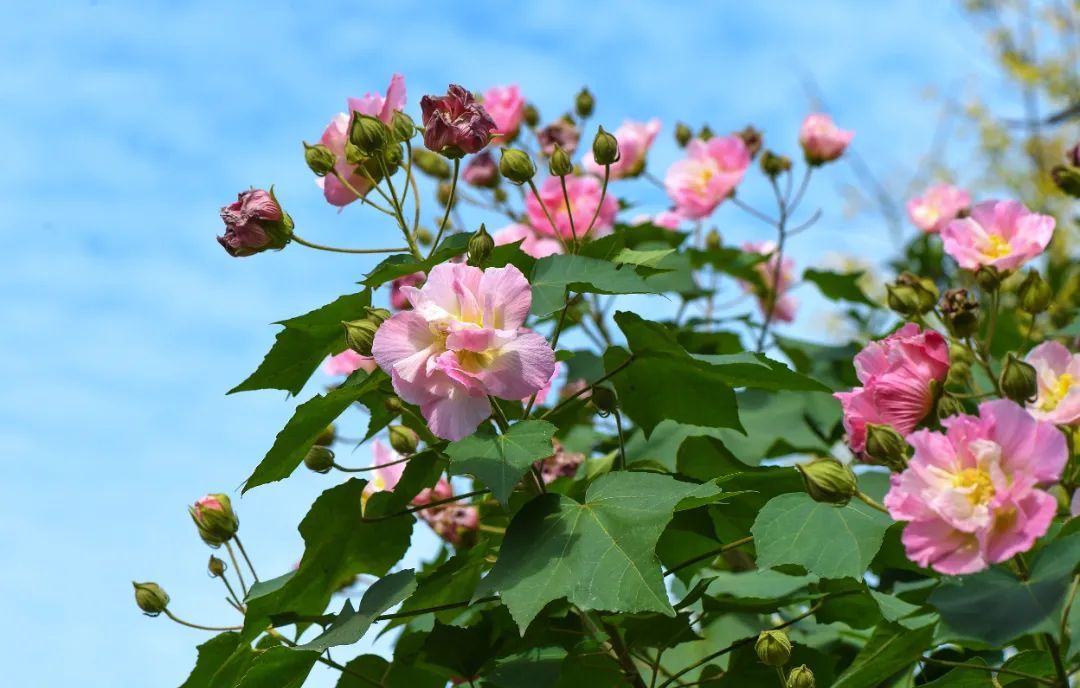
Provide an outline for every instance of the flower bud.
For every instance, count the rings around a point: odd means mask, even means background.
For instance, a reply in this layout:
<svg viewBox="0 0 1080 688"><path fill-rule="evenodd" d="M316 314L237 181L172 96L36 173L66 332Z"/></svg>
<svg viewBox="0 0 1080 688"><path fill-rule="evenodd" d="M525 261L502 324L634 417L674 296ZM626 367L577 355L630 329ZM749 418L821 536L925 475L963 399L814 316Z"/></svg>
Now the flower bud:
<svg viewBox="0 0 1080 688"><path fill-rule="evenodd" d="M413 162L416 167L426 174L440 180L446 180L450 178L452 174L451 167L445 158L437 154L425 149L415 149L413 152Z"/></svg>
<svg viewBox="0 0 1080 688"><path fill-rule="evenodd" d="M1000 286L1002 279L1002 275L995 267L983 265L979 267L975 274L975 278L981 289L987 292L992 292L997 290Z"/></svg>
<svg viewBox="0 0 1080 688"><path fill-rule="evenodd" d="M481 188L496 188L500 182L498 166L491 153L485 150L471 158L462 172L462 180L471 185Z"/></svg>
<svg viewBox="0 0 1080 688"><path fill-rule="evenodd" d="M364 309L368 319L379 325L380 325L391 317L392 313L388 310L383 308L365 307Z"/></svg>
<svg viewBox="0 0 1080 688"><path fill-rule="evenodd" d="M1004 365L999 380L999 385L1004 396L1022 405L1033 400L1037 394L1037 373L1034 367L1013 354L1009 352Z"/></svg>
<svg viewBox="0 0 1080 688"><path fill-rule="evenodd" d="M763 146L763 139L762 132L752 126L748 125L743 129L735 133L743 142L752 158L756 156Z"/></svg>
<svg viewBox="0 0 1080 688"><path fill-rule="evenodd" d="M389 428L389 441L392 448L398 453L407 456L416 452L419 442L419 437L417 433L410 428L400 425L391 425Z"/></svg>
<svg viewBox="0 0 1080 688"><path fill-rule="evenodd" d="M940 293L933 280L915 275L909 272L903 272L896 280L897 285L909 288L914 294L916 298L916 308L914 312L921 315L933 310L940 297Z"/></svg>
<svg viewBox="0 0 1080 688"><path fill-rule="evenodd" d="M495 246L494 240L487 231L485 225L481 224L480 229L470 237L467 250L467 264L476 267L481 267L490 255Z"/></svg>
<svg viewBox="0 0 1080 688"><path fill-rule="evenodd" d="M508 199L508 195L506 190L500 186L493 189L493 197L497 204L501 204L506 203Z"/></svg>
<svg viewBox="0 0 1080 688"><path fill-rule="evenodd" d="M316 445L323 446L329 446L333 444L336 439L336 429L334 425L330 424L317 436L314 442Z"/></svg>
<svg viewBox="0 0 1080 688"><path fill-rule="evenodd" d="M583 87L576 97L575 102L575 108L578 115L582 119L590 117L594 110L595 104L595 100L592 94L586 87Z"/></svg>
<svg viewBox="0 0 1080 688"><path fill-rule="evenodd" d="M365 318L358 320L342 322L345 332L346 345L355 352L363 356L370 357L374 338L379 324Z"/></svg>
<svg viewBox="0 0 1080 688"><path fill-rule="evenodd" d="M1063 192L1068 195L1074 197L1080 197L1080 167L1072 165L1056 165L1050 171L1051 177L1056 186Z"/></svg>
<svg viewBox="0 0 1080 688"><path fill-rule="evenodd" d="M213 577L219 577L223 576L227 568L225 562L221 559L211 554L208 564L208 572Z"/></svg>
<svg viewBox="0 0 1080 688"><path fill-rule="evenodd" d="M386 124L376 117L354 112L349 132L349 140L359 149L362 154L369 156L382 152L389 142L391 134Z"/></svg>
<svg viewBox="0 0 1080 688"><path fill-rule="evenodd" d="M722 240L718 231L714 228L709 230L705 237L705 246L706 250L719 250L722 246Z"/></svg>
<svg viewBox="0 0 1080 688"><path fill-rule="evenodd" d="M414 122L410 116L399 110L393 112L390 127L394 140L403 143L412 139L417 131Z"/></svg>
<svg viewBox="0 0 1080 688"><path fill-rule="evenodd" d="M1017 291L1019 304L1022 310L1032 315L1036 315L1045 311L1049 306L1052 294L1049 284L1045 281L1037 270L1029 270Z"/></svg>
<svg viewBox="0 0 1080 688"><path fill-rule="evenodd" d="M979 324L978 301L964 289L951 289L946 291L942 298L941 306L947 327L954 336L962 339L968 337L977 332Z"/></svg>
<svg viewBox="0 0 1080 688"><path fill-rule="evenodd" d="M760 161L760 165L763 172L769 177L774 179L782 173L790 170L792 165L790 158L776 154L767 149L762 155Z"/></svg>
<svg viewBox="0 0 1080 688"><path fill-rule="evenodd" d="M943 394L937 403L936 410L936 415L939 420L953 416L965 414L966 410L961 401L951 394Z"/></svg>
<svg viewBox="0 0 1080 688"><path fill-rule="evenodd" d="M754 647L759 660L766 665L774 667L783 667L790 659L792 646L786 632L782 630L767 630L760 633Z"/></svg>
<svg viewBox="0 0 1080 688"><path fill-rule="evenodd" d="M791 670L787 679L786 688L816 688L816 683L814 675L812 671L807 665L803 664Z"/></svg>
<svg viewBox="0 0 1080 688"><path fill-rule="evenodd" d="M539 123L540 119L540 115L536 107L530 103L526 105L523 111L523 120L529 128L535 128Z"/></svg>
<svg viewBox="0 0 1080 688"><path fill-rule="evenodd" d="M595 162L599 165L610 165L616 162L620 159L619 145L616 138L601 126L593 140L592 149Z"/></svg>
<svg viewBox="0 0 1080 688"><path fill-rule="evenodd" d="M806 492L814 501L842 506L848 503L858 490L856 479L850 468L839 461L830 457L821 457L795 466L802 476Z"/></svg>
<svg viewBox="0 0 1080 688"><path fill-rule="evenodd" d="M866 427L867 434L865 449L865 454L872 459L896 472L902 471L907 466L907 455L908 445L900 434L890 426L891 425L868 423Z"/></svg>
<svg viewBox="0 0 1080 688"><path fill-rule="evenodd" d="M434 237L431 231L423 227L417 228L416 238L420 245L425 246L430 246L434 240Z"/></svg>
<svg viewBox="0 0 1080 688"><path fill-rule="evenodd" d="M602 416L606 416L615 410L618 406L618 399L616 393L611 388L604 386L597 386L592 389L590 400L592 404Z"/></svg>
<svg viewBox="0 0 1080 688"><path fill-rule="evenodd" d="M400 144L395 143L386 147L381 154L386 167L386 174L391 175L395 174L403 162L404 153Z"/></svg>
<svg viewBox="0 0 1080 688"><path fill-rule="evenodd" d="M350 141L346 141L344 145L345 159L351 165L360 165L364 160L364 155L357 146Z"/></svg>
<svg viewBox="0 0 1080 688"><path fill-rule="evenodd" d="M217 547L231 539L237 532L239 524L238 519L231 505L231 501L227 495L219 493L205 495L198 499L193 506L189 508L189 513L197 527L200 536L204 542L212 547Z"/></svg>
<svg viewBox="0 0 1080 688"><path fill-rule="evenodd" d="M395 416L400 413L403 407L403 402L398 396L389 396L384 401L384 407L387 411Z"/></svg>
<svg viewBox="0 0 1080 688"><path fill-rule="evenodd" d="M335 165L337 161L336 156L328 147L322 144L310 145L304 142L305 154L305 159L308 166L316 176L323 177L333 172Z"/></svg>
<svg viewBox="0 0 1080 688"><path fill-rule="evenodd" d="M572 173L573 169L573 164L565 150L561 146L556 145L550 159L549 171L552 176L564 177Z"/></svg>
<svg viewBox="0 0 1080 688"><path fill-rule="evenodd" d="M887 299L886 299L888 307L895 312L903 316L911 316L919 313L919 299L917 294L911 287L903 285L894 285L890 284L886 285Z"/></svg>
<svg viewBox="0 0 1080 688"><path fill-rule="evenodd" d="M703 141L707 141L714 137L714 133L712 129L706 124L698 131L697 137Z"/></svg>
<svg viewBox="0 0 1080 688"><path fill-rule="evenodd" d="M676 124L674 135L677 143L681 148L687 147L686 146L693 137L693 133L689 126L681 122Z"/></svg>
<svg viewBox="0 0 1080 688"><path fill-rule="evenodd" d="M133 582L135 598L138 607L146 614L150 616L156 616L166 609L170 599L164 590L158 584L151 582L138 583Z"/></svg>
<svg viewBox="0 0 1080 688"><path fill-rule="evenodd" d="M318 445L313 445L304 456L303 461L304 465L311 471L322 474L328 473L332 468L334 463L335 453L330 449L324 446Z"/></svg>
<svg viewBox="0 0 1080 688"><path fill-rule="evenodd" d="M499 168L503 177L516 184L525 184L535 176L536 170L532 160L526 152L516 149L503 149L501 153Z"/></svg>
<svg viewBox="0 0 1080 688"><path fill-rule="evenodd" d="M454 188L451 182L443 182L438 185L436 192L436 197L440 205L453 207L456 203L457 199L454 193L453 194Z"/></svg>

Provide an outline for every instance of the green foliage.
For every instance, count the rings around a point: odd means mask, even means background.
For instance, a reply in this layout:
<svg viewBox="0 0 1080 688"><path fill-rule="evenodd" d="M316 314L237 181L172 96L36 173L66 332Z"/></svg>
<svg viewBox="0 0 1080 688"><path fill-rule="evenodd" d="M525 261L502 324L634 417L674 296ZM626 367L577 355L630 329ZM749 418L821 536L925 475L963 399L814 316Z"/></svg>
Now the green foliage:
<svg viewBox="0 0 1080 688"><path fill-rule="evenodd" d="M451 461L450 467L452 473L472 473L493 491L493 495L505 506L511 493L534 462L552 455L552 439L556 430L555 426L545 421L524 421L513 425L505 434L479 433L447 446L446 451Z"/></svg>
<svg viewBox="0 0 1080 688"><path fill-rule="evenodd" d="M356 643L363 637L377 617L408 598L417 589L414 570L408 569L396 572L378 580L366 590L356 609L348 599L342 609L320 635L310 641L298 646L297 650L322 652L331 647Z"/></svg>

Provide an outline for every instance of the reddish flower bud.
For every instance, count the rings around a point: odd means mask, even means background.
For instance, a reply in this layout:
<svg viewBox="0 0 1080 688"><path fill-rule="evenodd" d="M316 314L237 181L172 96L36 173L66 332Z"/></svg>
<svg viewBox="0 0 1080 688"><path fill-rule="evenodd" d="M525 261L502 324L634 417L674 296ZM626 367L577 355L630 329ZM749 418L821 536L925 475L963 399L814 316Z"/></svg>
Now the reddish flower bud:
<svg viewBox="0 0 1080 688"><path fill-rule="evenodd" d="M500 178L498 165L490 152L485 151L472 158L463 170L462 177L467 184L482 188L492 188L498 185Z"/></svg>
<svg viewBox="0 0 1080 688"><path fill-rule="evenodd" d="M574 155L580 140L580 132L573 122L564 119L560 119L537 132L537 137L540 143L542 152L549 157L554 153L556 147L560 147L570 156Z"/></svg>
<svg viewBox="0 0 1080 688"><path fill-rule="evenodd" d="M220 214L226 226L225 236L219 236L218 241L232 257L245 257L271 249L281 249L290 241L293 224L291 219L281 208L271 190L253 189L239 193L237 201L222 208Z"/></svg>
<svg viewBox="0 0 1080 688"><path fill-rule="evenodd" d="M452 158L459 158L466 154L476 153L485 147L491 139L496 126L494 121L469 91L458 85L451 84L445 97L424 96L421 100L422 117L425 129L424 140L426 148Z"/></svg>

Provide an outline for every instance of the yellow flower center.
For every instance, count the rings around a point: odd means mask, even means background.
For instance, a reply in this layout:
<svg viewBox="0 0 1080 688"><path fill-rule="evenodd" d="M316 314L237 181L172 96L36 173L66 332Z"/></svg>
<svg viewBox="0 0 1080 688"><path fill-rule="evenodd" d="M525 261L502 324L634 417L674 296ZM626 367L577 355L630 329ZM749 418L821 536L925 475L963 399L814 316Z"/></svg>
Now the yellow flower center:
<svg viewBox="0 0 1080 688"><path fill-rule="evenodd" d="M953 486L958 488L969 489L968 499L973 504L980 504L990 500L994 495L994 487L990 476L987 472L974 468L967 468L962 470L953 477Z"/></svg>
<svg viewBox="0 0 1080 688"><path fill-rule="evenodd" d="M1010 255L1012 251L1012 247L1006 239L1000 235L994 234L988 236L988 244L983 250L983 254L988 257L996 259Z"/></svg>
<svg viewBox="0 0 1080 688"><path fill-rule="evenodd" d="M1065 373L1057 377L1053 385L1048 387L1043 393L1043 397L1040 403L1040 409L1044 411L1052 411L1058 406L1076 382L1072 374Z"/></svg>

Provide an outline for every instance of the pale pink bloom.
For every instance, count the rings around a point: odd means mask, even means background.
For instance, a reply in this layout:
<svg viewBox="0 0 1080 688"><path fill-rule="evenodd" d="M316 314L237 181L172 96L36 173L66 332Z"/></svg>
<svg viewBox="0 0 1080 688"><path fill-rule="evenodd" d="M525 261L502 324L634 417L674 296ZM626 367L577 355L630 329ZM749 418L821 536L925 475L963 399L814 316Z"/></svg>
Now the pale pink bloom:
<svg viewBox="0 0 1080 688"><path fill-rule="evenodd" d="M415 272L393 280L391 285L390 302L392 307L396 310L404 310L411 307L408 299L402 291L403 287L417 287L423 284L426 278L425 272Z"/></svg>
<svg viewBox="0 0 1080 688"><path fill-rule="evenodd" d="M1053 217L1032 212L1018 201L986 201L975 206L968 217L951 221L941 231L945 252L955 259L961 268L975 270L982 266L994 267L1000 270L1013 270L1041 254L1050 242L1056 224Z"/></svg>
<svg viewBox="0 0 1080 688"><path fill-rule="evenodd" d="M1033 349L1026 357L1026 361L1036 369L1038 394L1034 402L1028 405L1028 411L1034 418L1058 425L1071 425L1080 421L1080 354L1073 354L1063 345L1055 341L1046 341Z"/></svg>
<svg viewBox="0 0 1080 688"><path fill-rule="evenodd" d="M742 180L752 159L743 140L739 136L713 137L706 142L696 138L687 145L687 158L674 163L669 169L664 182L668 194L674 203L676 212L687 219L701 219L711 214L716 207L730 195Z"/></svg>
<svg viewBox="0 0 1080 688"><path fill-rule="evenodd" d="M653 118L647 122L639 122L627 120L617 129L612 134L618 142L619 150L619 159L610 166L610 178L615 179L635 177L644 170L648 151L661 128L660 119ZM604 166L597 164L590 150L583 157L583 166L587 171L602 177L605 172Z"/></svg>
<svg viewBox="0 0 1080 688"><path fill-rule="evenodd" d="M554 369L551 376L543 387L536 393L536 397L534 403L536 405L542 405L546 400L556 379L562 371L562 362L556 362ZM527 405L532 397L531 396L520 400Z"/></svg>
<svg viewBox="0 0 1080 688"><path fill-rule="evenodd" d="M339 113L329 124L321 137L320 142L328 147L337 157L335 168L359 193L366 194L371 186L367 178L355 172L355 167L347 162L344 150L348 137L351 114ZM385 97L377 93L369 93L361 98L348 98L349 111L377 117L389 126L395 111L403 110L406 98L404 76L395 73L392 78ZM343 207L355 201L359 198L332 174L315 180L323 190L326 200L333 205Z"/></svg>
<svg viewBox="0 0 1080 688"><path fill-rule="evenodd" d="M540 390L551 377L555 364L554 351L543 337L523 326L531 304L531 285L514 265L484 270L459 263L444 263L433 268L422 288L405 286L400 289L413 308L396 314L380 326L374 339L373 354L380 367L390 375L395 390L402 399L419 406L434 435L456 441L472 433L492 412L488 396L517 401Z"/></svg>
<svg viewBox="0 0 1080 688"><path fill-rule="evenodd" d="M821 113L815 113L807 116L800 127L799 138L807 162L812 165L819 165L839 158L850 143L854 136L854 132L838 129L829 115Z"/></svg>
<svg viewBox="0 0 1080 688"><path fill-rule="evenodd" d="M951 221L957 218L960 213L968 209L971 204L970 194L964 189L948 184L933 185L925 191L923 195L910 199L907 204L907 212L912 223L921 230L930 233L938 233Z"/></svg>
<svg viewBox="0 0 1080 688"><path fill-rule="evenodd" d="M464 504L447 504L447 505L430 509L423 510L417 513L441 538L454 545L459 545L467 534L479 528L479 513L476 506Z"/></svg>
<svg viewBox="0 0 1080 688"><path fill-rule="evenodd" d="M489 89L483 94L483 106L494 121L499 137L495 139L496 143L500 138L511 137L518 129L523 118L525 107L525 102L517 85L510 85L506 86L496 86Z"/></svg>
<svg viewBox="0 0 1080 688"><path fill-rule="evenodd" d="M856 374L863 385L848 392L834 393L843 406L843 420L849 446L857 453L865 449L867 423L891 425L900 435L910 434L932 409L934 400L930 382L943 383L948 372L950 359L946 340L935 330L922 330L915 323L908 323L882 340L870 342L854 359Z"/></svg>
<svg viewBox="0 0 1080 688"><path fill-rule="evenodd" d="M538 462L542 479L545 484L549 484L561 477L575 477L579 466L585 461L585 454L565 451L561 443L557 440L553 440L553 446L554 454Z"/></svg>
<svg viewBox="0 0 1080 688"><path fill-rule="evenodd" d="M540 258L555 254L559 254L563 252L562 246L558 240L549 235L545 236L540 234L530 225L522 223L514 223L499 230L492 236L496 245L512 244L521 241L520 249L526 254L535 258Z"/></svg>
<svg viewBox="0 0 1080 688"><path fill-rule="evenodd" d="M891 477L891 486L884 502L893 518L908 522L901 537L909 558L917 564L952 576L972 573L1031 549L1037 538L1045 534L1057 509L1056 499L1036 486L1058 481L1069 455L1064 436L1053 425L1033 419L1023 408L1009 400L994 400L979 405L979 416L957 415L942 420L946 433L920 430L907 437L915 452L905 471Z"/></svg>
<svg viewBox="0 0 1080 688"><path fill-rule="evenodd" d="M667 229L678 230L684 219L679 213L672 209L668 209L660 212L654 215L643 214L635 216L631 221L631 225L652 224Z"/></svg>
<svg viewBox="0 0 1080 688"><path fill-rule="evenodd" d="M412 499L412 504L417 505L423 505L451 498L453 494L452 486L446 478L440 477L436 484L432 487L423 489Z"/></svg>
<svg viewBox="0 0 1080 688"><path fill-rule="evenodd" d="M377 366L373 358L364 356L350 349L346 349L339 354L332 356L323 364L323 372L333 376L342 375L346 376L360 369L368 373L372 372Z"/></svg>
<svg viewBox="0 0 1080 688"><path fill-rule="evenodd" d="M613 195L605 194L601 203L601 181L590 175L565 177L566 192L572 212L573 228L559 177L549 176L538 189L543 206L534 194L526 194L525 207L530 222L540 235L555 236L552 222L565 240L571 240L576 232L579 240L585 238L585 233L599 205L600 210L596 222L588 236L593 238L609 234L613 227L619 204ZM552 219L550 223L544 211L545 206Z"/></svg>
<svg viewBox="0 0 1080 688"><path fill-rule="evenodd" d="M754 269L760 275L765 287L764 293L759 293L759 289L749 282L740 282L745 291L754 293L763 314L767 314L770 295L775 291L775 302L773 306L773 320L784 322L793 322L799 302L788 292L794 280L794 261L789 257L784 257L781 267L777 284L773 284L779 257L776 253L776 243L771 241L743 243L742 250L769 256L767 260L757 264Z"/></svg>

